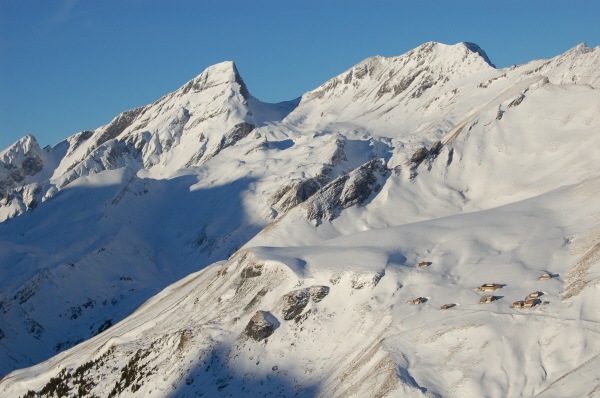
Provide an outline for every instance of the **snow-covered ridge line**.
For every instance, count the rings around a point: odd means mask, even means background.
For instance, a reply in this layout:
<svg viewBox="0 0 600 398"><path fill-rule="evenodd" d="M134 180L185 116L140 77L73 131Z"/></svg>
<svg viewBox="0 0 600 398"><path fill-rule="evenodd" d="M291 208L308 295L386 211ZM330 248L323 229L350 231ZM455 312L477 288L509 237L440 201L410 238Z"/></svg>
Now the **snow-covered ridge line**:
<svg viewBox="0 0 600 398"><path fill-rule="evenodd" d="M251 96L232 61L218 64L152 104L124 112L101 128L76 134L54 147L42 149L28 136L0 156L10 174L19 170L0 202L0 294L0 374L50 359L38 367L13 373L0 384L10 394L23 395L29 387L40 392L52 377L85 374L82 395L166 395L229 395L273 393L283 395L362 396L377 390L382 395L496 396L552 394L595 364L586 351L571 357L552 332L562 323L577 340L595 348L592 323L599 321L590 305L597 296L597 182L600 165L594 149L599 147L598 51L581 45L555 58L497 70L482 50L467 42L451 46L429 42L400 57L371 57L296 100L268 105ZM502 367L510 369L517 356L529 358L527 368L507 376L494 366L471 366L500 353ZM480 305L476 287L486 283L505 285L494 301ZM531 309L509 307L535 291L551 304ZM545 323L538 335L504 331L505 324L515 330L539 321ZM42 169L23 169L24 160L38 156ZM585 396L594 386L580 383ZM539 276L547 273L554 277L540 283ZM437 310L444 304L459 304L447 310ZM543 347L529 357L528 347ZM80 387L69 381L72 394ZM423 304L406 304L420 297Z"/></svg>

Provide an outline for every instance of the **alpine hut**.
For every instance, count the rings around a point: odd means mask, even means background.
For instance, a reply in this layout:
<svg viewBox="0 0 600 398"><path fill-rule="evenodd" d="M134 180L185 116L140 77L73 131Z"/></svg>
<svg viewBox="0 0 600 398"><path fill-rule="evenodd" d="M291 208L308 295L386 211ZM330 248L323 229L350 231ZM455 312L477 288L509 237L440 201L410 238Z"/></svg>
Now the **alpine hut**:
<svg viewBox="0 0 600 398"><path fill-rule="evenodd" d="M525 301L525 302L523 306L525 308L530 308L534 307L539 304L539 300L533 299L532 299Z"/></svg>
<svg viewBox="0 0 600 398"><path fill-rule="evenodd" d="M494 291L500 288L502 288L502 285L494 283L495 284L484 284L477 289L480 291Z"/></svg>
<svg viewBox="0 0 600 398"><path fill-rule="evenodd" d="M482 297L481 298L479 302L480 304L483 303L489 303L498 300L498 297L496 296L491 295L487 295Z"/></svg>

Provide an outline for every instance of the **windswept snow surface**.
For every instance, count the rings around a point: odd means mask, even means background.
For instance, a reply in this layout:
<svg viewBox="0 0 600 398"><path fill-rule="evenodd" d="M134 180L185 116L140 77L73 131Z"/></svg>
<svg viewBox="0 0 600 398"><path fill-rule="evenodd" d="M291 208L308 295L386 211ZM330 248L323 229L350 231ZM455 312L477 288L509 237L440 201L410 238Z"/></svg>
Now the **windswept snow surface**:
<svg viewBox="0 0 600 398"><path fill-rule="evenodd" d="M295 101L266 105L250 95L233 62L219 63L156 103L122 113L106 126L76 134L53 148L40 149L31 135L0 153L0 240L1 372L48 360L38 365L11 373L0 382L0 395L19 396L30 390L43 391L52 376L73 396L341 396L531 397L599 395L600 311L595 305L600 297L600 162L596 154L600 144L600 46L592 50L582 44L556 58L498 70L477 45L427 43L406 54L393 58L371 57ZM511 304L537 291L543 294L533 308L511 308ZM485 283L500 283L503 288L486 294L475 289ZM484 294L497 296L491 303L478 303ZM553 278L538 280L547 271ZM406 303L420 297L423 304ZM443 311L442 304L457 304Z"/></svg>

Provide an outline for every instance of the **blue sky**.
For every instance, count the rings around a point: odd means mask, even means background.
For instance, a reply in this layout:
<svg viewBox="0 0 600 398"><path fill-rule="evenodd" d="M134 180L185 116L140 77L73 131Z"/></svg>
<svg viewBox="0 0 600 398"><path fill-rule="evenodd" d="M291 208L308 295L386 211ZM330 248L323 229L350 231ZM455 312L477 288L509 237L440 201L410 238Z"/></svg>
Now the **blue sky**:
<svg viewBox="0 0 600 398"><path fill-rule="evenodd" d="M248 1L132 0L0 0L0 151L26 134L35 134L41 146L52 145L81 130L94 129L108 122L122 111L147 104L176 89L211 65L226 60L234 60L251 93L262 101L277 102L295 98L372 55L394 56L402 54L430 40L448 44L469 41L479 44L499 68L524 63L537 58L549 58L564 52L581 42L593 47L600 45L600 0L508 0L502 1L480 0L357 1L309 0Z"/></svg>

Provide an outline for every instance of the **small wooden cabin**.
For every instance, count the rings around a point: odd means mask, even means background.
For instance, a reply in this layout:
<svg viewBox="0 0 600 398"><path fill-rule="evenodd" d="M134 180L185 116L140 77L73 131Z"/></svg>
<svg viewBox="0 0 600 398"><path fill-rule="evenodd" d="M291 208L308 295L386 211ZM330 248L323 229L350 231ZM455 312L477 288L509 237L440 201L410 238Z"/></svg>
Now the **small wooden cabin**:
<svg viewBox="0 0 600 398"><path fill-rule="evenodd" d="M480 291L494 291L500 288L502 288L502 285L493 283L495 284L484 284L477 289Z"/></svg>
<svg viewBox="0 0 600 398"><path fill-rule="evenodd" d="M479 302L482 303L489 303L498 300L498 297L496 296L491 295L487 295L482 297L481 298Z"/></svg>
<svg viewBox="0 0 600 398"><path fill-rule="evenodd" d="M524 303L523 307L527 308L531 308L536 306L538 303L536 301L532 300L528 300Z"/></svg>
<svg viewBox="0 0 600 398"><path fill-rule="evenodd" d="M552 277L552 275L550 273L546 272L540 276L539 277L538 279L540 280L551 279Z"/></svg>
<svg viewBox="0 0 600 398"><path fill-rule="evenodd" d="M522 301L518 301L514 302L511 306L513 308L522 308L524 306L524 302Z"/></svg>
<svg viewBox="0 0 600 398"><path fill-rule="evenodd" d="M543 293L541 292L534 292L528 295L530 296L527 296L531 299L536 299L543 295Z"/></svg>
<svg viewBox="0 0 600 398"><path fill-rule="evenodd" d="M449 303L451 304L446 304L440 307L440 309L448 309L453 307L457 305L453 303Z"/></svg>
<svg viewBox="0 0 600 398"><path fill-rule="evenodd" d="M414 304L419 304L423 303L427 301L427 299L422 297L420 297L413 300L408 300L407 303Z"/></svg>
<svg viewBox="0 0 600 398"><path fill-rule="evenodd" d="M432 263L428 262L420 262L419 264L418 262L418 267L428 266Z"/></svg>

